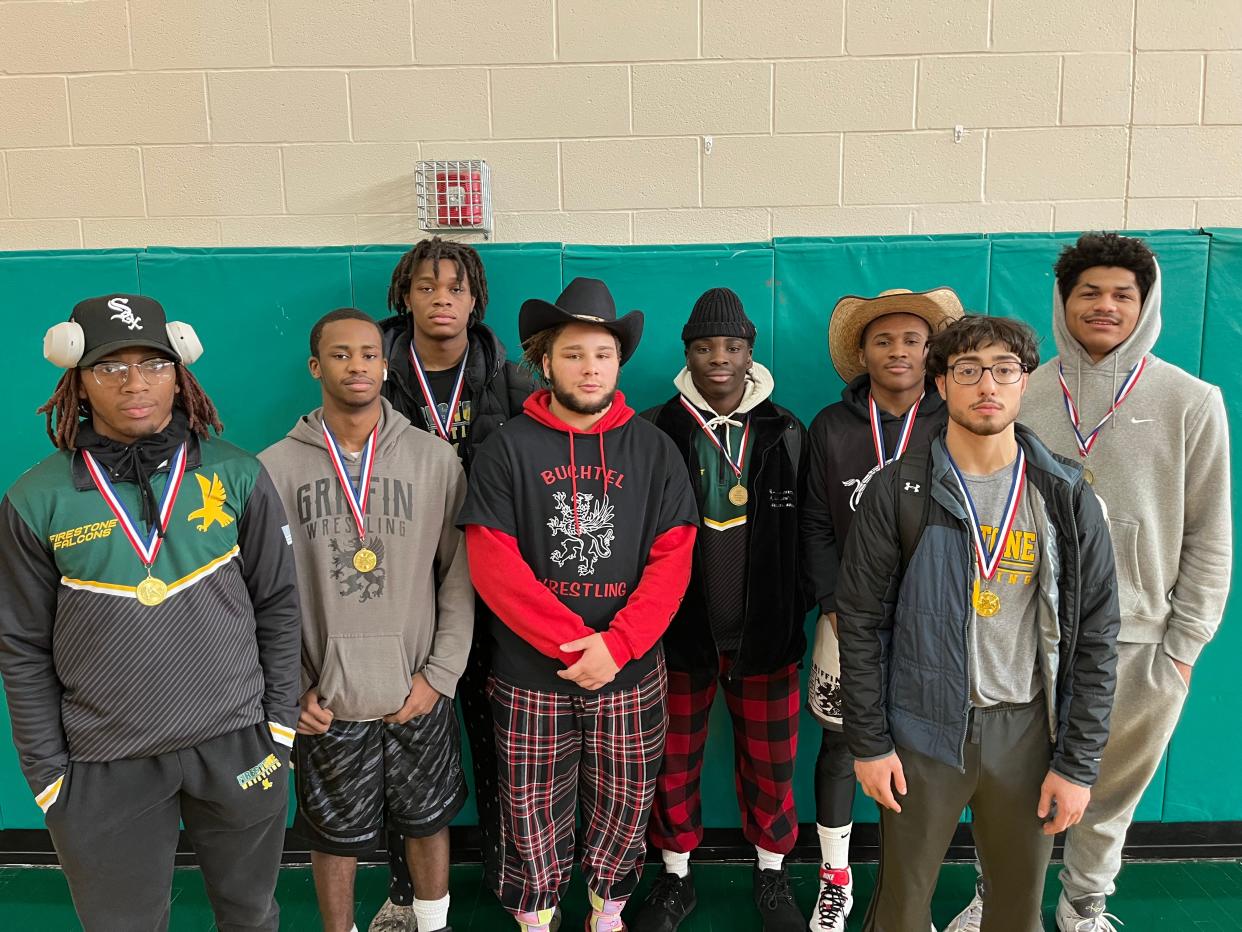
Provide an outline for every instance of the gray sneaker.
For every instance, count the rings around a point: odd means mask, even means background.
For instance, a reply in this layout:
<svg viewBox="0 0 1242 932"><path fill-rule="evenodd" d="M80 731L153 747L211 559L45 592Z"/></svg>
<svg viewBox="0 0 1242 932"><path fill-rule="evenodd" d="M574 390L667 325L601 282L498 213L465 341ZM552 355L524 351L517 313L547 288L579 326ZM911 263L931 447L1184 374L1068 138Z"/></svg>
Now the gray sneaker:
<svg viewBox="0 0 1242 932"><path fill-rule="evenodd" d="M412 906L401 906L394 904L389 898L375 916L368 928L368 932L416 932L417 925Z"/></svg>
<svg viewBox="0 0 1242 932"><path fill-rule="evenodd" d="M976 881L974 896L966 908L954 918L943 932L980 932L983 912L982 881L979 877Z"/></svg>
<svg viewBox="0 0 1242 932"><path fill-rule="evenodd" d="M1104 894L1088 894L1072 900L1062 891L1058 901L1056 912L1056 924L1059 932L1119 932L1114 922L1119 925L1124 924L1115 916L1105 912L1106 898Z"/></svg>

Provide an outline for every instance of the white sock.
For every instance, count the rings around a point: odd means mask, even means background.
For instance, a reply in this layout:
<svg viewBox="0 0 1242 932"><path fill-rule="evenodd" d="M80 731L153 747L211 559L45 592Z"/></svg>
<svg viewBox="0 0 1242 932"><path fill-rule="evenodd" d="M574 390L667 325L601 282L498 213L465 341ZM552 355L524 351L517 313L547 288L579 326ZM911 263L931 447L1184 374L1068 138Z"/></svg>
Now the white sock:
<svg viewBox="0 0 1242 932"><path fill-rule="evenodd" d="M665 871L674 875L680 878L688 877L689 869L690 852L680 853L666 850L662 850L662 855Z"/></svg>
<svg viewBox="0 0 1242 932"><path fill-rule="evenodd" d="M780 870L782 866L784 855L766 850L756 845L758 864L760 870Z"/></svg>
<svg viewBox="0 0 1242 932"><path fill-rule="evenodd" d="M412 906L418 929L422 932L437 932L448 925L448 916L450 897L448 893L438 900L421 900L415 897Z"/></svg>
<svg viewBox="0 0 1242 932"><path fill-rule="evenodd" d="M822 863L826 864L830 869L844 869L849 867L849 845L852 829L852 823L848 823L843 826L831 827L817 824L816 828L819 840Z"/></svg>

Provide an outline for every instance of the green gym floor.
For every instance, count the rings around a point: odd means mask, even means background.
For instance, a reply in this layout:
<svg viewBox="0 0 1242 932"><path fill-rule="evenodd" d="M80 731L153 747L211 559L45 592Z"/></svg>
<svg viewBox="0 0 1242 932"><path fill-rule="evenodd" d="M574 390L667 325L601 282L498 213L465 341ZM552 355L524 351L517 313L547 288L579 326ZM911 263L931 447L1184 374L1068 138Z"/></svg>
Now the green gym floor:
<svg viewBox="0 0 1242 932"><path fill-rule="evenodd" d="M1242 929L1242 862L1233 861L1130 863L1123 870L1117 894L1109 900L1109 910L1125 921L1123 932L1232 932ZM71 930L80 928L72 909L66 885L58 868L0 868L0 915L5 929ZM681 928L683 932L752 932L758 928L751 900L750 865L705 864L694 867L699 906ZM478 866L461 866L453 868L450 921L455 932L504 932L514 927L491 895L482 890ZM282 929L314 931L320 929L309 867L287 867L282 872L277 895L282 907ZM188 868L175 871L172 930L209 930L214 926L199 872ZM933 918L939 927L947 923L971 896L974 871L971 865L946 864L933 906ZM359 929L363 930L386 895L386 868L367 866L360 871L357 888ZM815 865L791 865L794 893L808 915L816 892ZM859 903L848 929L859 930L875 874L874 864L856 867L856 893ZM581 929L585 914L585 893L578 879L564 903L566 932ZM1055 867L1050 873L1045 898L1046 925L1051 931L1055 889ZM654 875L649 867L645 882Z"/></svg>

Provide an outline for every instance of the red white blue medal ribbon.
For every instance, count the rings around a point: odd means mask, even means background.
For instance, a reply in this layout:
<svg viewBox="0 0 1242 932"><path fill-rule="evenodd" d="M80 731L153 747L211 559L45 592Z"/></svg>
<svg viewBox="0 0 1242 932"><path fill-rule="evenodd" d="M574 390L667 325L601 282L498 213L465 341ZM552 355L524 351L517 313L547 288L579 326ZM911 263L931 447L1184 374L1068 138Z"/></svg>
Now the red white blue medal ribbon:
<svg viewBox="0 0 1242 932"><path fill-rule="evenodd" d="M119 523L133 548L148 571L155 561L162 544L163 539L185 471L187 453L184 441L179 447L170 465L168 478L157 514L157 523L144 538L123 502L119 498L104 469L89 451L82 450L84 461L95 485Z"/></svg>
<svg viewBox="0 0 1242 932"><path fill-rule="evenodd" d="M736 460L731 455L726 447L720 440L697 408L682 395L679 400L696 421L704 432L724 456L735 475L739 480L743 471L743 465L750 428L750 418L747 418Z"/></svg>
<svg viewBox="0 0 1242 932"><path fill-rule="evenodd" d="M869 395L869 407L871 432L878 463L881 468L902 457L909 444L918 410L925 394L923 392L905 415L898 438L895 452L891 458L886 457L880 409L873 396Z"/></svg>
<svg viewBox="0 0 1242 932"><path fill-rule="evenodd" d="M980 577L989 582L996 574L1014 522L1024 487L1025 477L1025 455L1020 445L1013 469L1010 489L1000 524L996 530L993 547L989 549L983 536L978 513L964 478L950 456L949 461L967 505L967 511Z"/></svg>
<svg viewBox="0 0 1242 932"><path fill-rule="evenodd" d="M411 341L409 351L413 369L425 399L435 432L446 442L452 442L450 437L454 414L459 404L464 384L464 376L469 350L468 346L462 358L447 409L445 417L441 419L435 396L428 378Z"/></svg>
<svg viewBox="0 0 1242 932"><path fill-rule="evenodd" d="M359 540L364 540L366 535L365 524L365 516L374 464L374 453L377 443L379 423L377 423L363 448L358 488L354 487L350 481L338 443L324 421L323 431L328 451L339 481L344 489L349 506L357 527Z"/></svg>
<svg viewBox="0 0 1242 932"><path fill-rule="evenodd" d="M1075 436L1080 456L1085 457L1089 454L1097 439L1102 428L1111 418L1133 389L1145 369L1146 357L1145 355L1130 371L1118 391L1112 404L1099 423L1085 438L1080 429L1080 416L1064 376L1063 366L1058 365L1058 377L1063 394L1065 405Z"/></svg>

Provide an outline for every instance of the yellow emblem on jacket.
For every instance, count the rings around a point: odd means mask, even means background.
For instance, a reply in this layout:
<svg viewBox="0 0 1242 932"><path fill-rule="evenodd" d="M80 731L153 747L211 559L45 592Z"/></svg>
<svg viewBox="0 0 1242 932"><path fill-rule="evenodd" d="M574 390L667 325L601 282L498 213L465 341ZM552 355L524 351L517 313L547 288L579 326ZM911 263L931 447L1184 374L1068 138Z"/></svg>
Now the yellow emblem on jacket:
<svg viewBox="0 0 1242 932"><path fill-rule="evenodd" d="M213 473L211 480L206 479L202 474L194 473L203 495L203 507L192 512L187 517L188 521L202 520L197 530L206 532L214 522L225 528L235 520L222 509L227 499L225 489L217 474Z"/></svg>

